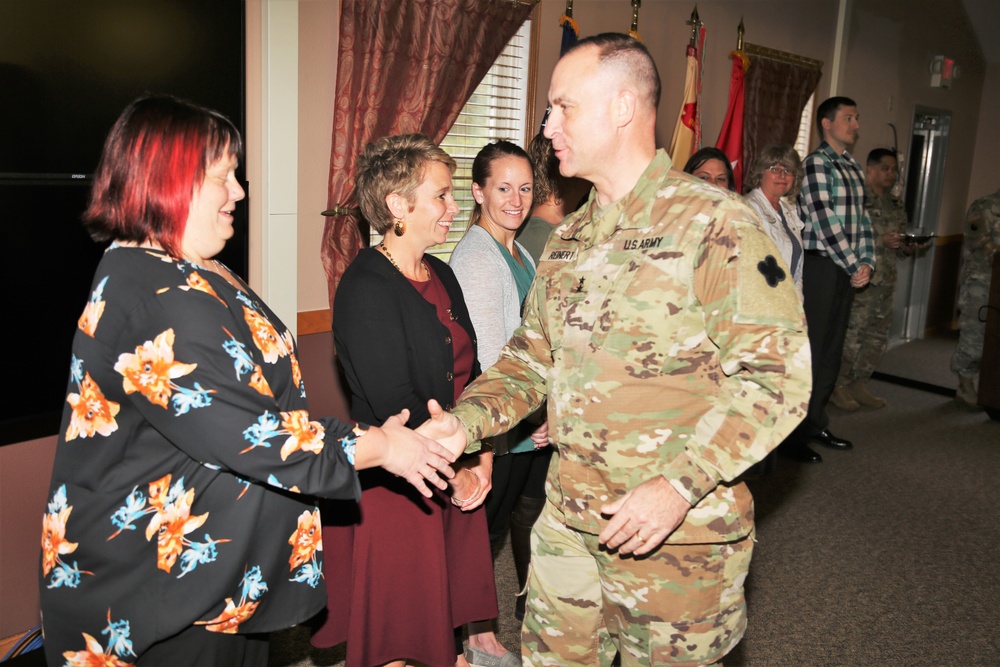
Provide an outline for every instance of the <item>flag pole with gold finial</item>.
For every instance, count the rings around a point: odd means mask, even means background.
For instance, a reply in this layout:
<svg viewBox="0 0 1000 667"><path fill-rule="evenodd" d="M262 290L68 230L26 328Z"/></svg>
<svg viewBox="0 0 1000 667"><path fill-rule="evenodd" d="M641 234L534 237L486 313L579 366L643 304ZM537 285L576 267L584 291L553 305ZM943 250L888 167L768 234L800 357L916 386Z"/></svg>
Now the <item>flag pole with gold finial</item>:
<svg viewBox="0 0 1000 667"><path fill-rule="evenodd" d="M630 29L628 33L630 36L638 41L642 42L642 39L638 31L638 19L639 9L641 5L641 0L631 0L632 12L632 20Z"/></svg>

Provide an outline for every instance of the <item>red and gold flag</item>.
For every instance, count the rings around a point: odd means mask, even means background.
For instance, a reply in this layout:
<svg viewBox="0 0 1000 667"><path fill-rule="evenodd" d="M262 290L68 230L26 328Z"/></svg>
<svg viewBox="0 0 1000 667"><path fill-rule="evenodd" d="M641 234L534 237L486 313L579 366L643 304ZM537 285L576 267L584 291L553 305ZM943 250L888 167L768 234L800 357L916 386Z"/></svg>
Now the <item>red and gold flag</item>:
<svg viewBox="0 0 1000 667"><path fill-rule="evenodd" d="M705 37L705 28L698 24L697 43L686 46L686 72L683 102L675 126L669 150L673 164L678 168L682 168L692 154L700 148L701 134L700 98L701 86L701 66Z"/></svg>

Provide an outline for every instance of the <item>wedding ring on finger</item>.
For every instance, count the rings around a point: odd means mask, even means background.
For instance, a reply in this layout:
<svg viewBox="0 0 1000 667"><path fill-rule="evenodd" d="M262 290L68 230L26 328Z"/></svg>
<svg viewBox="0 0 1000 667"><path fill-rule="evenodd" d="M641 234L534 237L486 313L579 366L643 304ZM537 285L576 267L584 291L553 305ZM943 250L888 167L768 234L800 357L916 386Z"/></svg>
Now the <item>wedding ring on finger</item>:
<svg viewBox="0 0 1000 667"><path fill-rule="evenodd" d="M644 543L644 539L638 531L637 531L634 536L640 543Z"/></svg>

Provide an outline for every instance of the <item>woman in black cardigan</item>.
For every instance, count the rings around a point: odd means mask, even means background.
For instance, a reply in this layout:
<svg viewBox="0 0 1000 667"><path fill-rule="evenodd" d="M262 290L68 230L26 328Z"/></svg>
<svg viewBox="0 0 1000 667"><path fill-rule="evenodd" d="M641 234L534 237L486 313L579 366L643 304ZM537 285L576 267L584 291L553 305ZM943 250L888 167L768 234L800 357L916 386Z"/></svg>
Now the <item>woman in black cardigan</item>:
<svg viewBox="0 0 1000 667"><path fill-rule="evenodd" d="M385 138L368 145L359 163L357 193L364 217L385 239L375 248L363 249L344 274L334 300L334 338L351 394L351 414L374 425L408 407L412 427L428 419L427 401L432 398L450 407L468 382L478 374L474 331L457 281L448 266L424 251L444 241L458 208L452 196L451 176L455 161L420 134ZM450 497L442 492L428 500L412 492L391 475L362 475L362 500L351 516L336 507L324 512L329 617L313 638L314 645L327 646L347 640L347 667L366 667L415 661L434 667L466 666L457 629L466 623L496 617L497 604L485 517L482 510L471 511L484 501L490 485L492 454L484 452L458 461Z"/></svg>

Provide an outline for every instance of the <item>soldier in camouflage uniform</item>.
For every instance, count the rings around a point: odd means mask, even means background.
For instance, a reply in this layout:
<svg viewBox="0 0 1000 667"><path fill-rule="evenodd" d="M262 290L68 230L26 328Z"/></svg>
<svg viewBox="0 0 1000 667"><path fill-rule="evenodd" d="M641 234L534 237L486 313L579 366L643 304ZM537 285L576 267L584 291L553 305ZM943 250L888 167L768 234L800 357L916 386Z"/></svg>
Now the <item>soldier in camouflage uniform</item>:
<svg viewBox="0 0 1000 667"><path fill-rule="evenodd" d="M891 193L898 176L898 166L895 151L884 148L876 148L869 153L866 164L865 207L872 224L877 270L873 272L868 285L856 290L844 343L840 371L836 387L830 401L842 409L855 410L862 406L880 408L886 405L885 399L871 395L866 385L886 350L889 330L892 322L895 286L897 279L897 257L916 247L903 244L907 223L904 203Z"/></svg>
<svg viewBox="0 0 1000 667"><path fill-rule="evenodd" d="M978 406L976 383L979 373L985 330L985 316L980 320L980 311L988 302L993 260L994 255L1000 250L1000 190L977 200L970 206L965 223L959 300L958 304L960 335L958 346L951 362L951 370L958 374L959 386L956 399L971 406Z"/></svg>
<svg viewBox="0 0 1000 667"><path fill-rule="evenodd" d="M494 366L468 388L451 415L439 412L421 429L454 447L508 429L548 399L549 434L557 450L547 476L547 504L534 529L526 615L521 633L524 665L610 665L617 652L623 665L715 665L741 638L747 622L743 586L751 557L754 531L752 497L738 475L768 454L805 415L811 383L810 357L803 312L789 273L743 199L675 170L667 153L655 149L655 120L660 84L654 63L642 44L625 35L605 34L583 40L558 61L548 94L552 109L545 132L552 140L563 175L584 177L596 186L586 204L556 227L544 249L523 321Z"/></svg>

